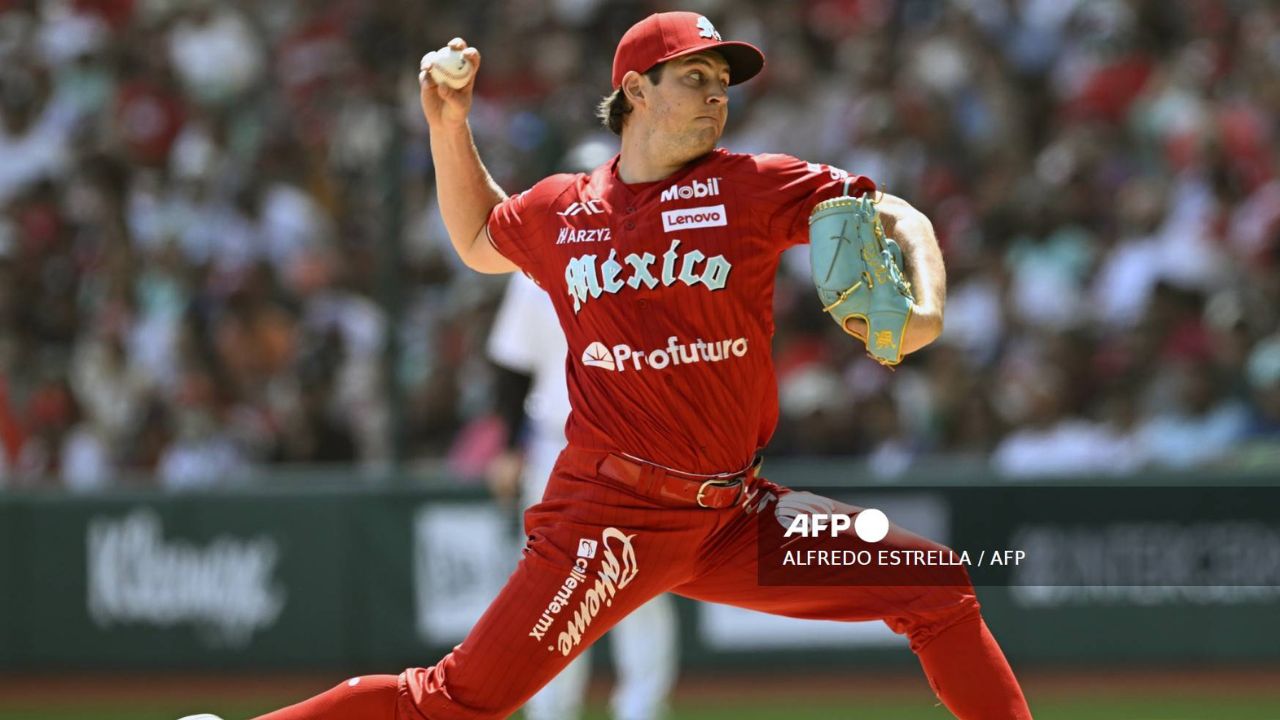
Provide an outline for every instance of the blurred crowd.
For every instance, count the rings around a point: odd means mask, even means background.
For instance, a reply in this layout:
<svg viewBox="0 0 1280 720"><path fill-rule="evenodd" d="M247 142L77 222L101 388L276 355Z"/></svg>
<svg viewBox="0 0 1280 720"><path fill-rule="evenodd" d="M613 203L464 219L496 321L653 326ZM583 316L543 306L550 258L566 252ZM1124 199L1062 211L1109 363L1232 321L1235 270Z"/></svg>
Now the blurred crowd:
<svg viewBox="0 0 1280 720"><path fill-rule="evenodd" d="M0 0L0 487L60 486L78 490L132 482L187 489L243 479L271 466L344 463L374 474L404 459L450 458L456 471L474 472L499 448L484 338L506 280L468 272L453 257L439 217L416 79L418 57L460 34L484 53L471 124L485 162L507 192L520 191L549 173L601 163L617 146L591 113L608 89L613 46L631 22L673 3L589 0L279 0ZM725 147L742 152L781 151L869 176L932 217L948 262L950 294L944 338L891 373L874 364L820 312L803 248L790 251L778 282L776 355L783 415L773 455L860 455L885 479L935 459L993 466L1007 477L1280 464L1280 7L1265 0L806 0L793 2L690 0L677 6L709 15L725 37L755 42L769 57L763 76L732 91Z"/></svg>

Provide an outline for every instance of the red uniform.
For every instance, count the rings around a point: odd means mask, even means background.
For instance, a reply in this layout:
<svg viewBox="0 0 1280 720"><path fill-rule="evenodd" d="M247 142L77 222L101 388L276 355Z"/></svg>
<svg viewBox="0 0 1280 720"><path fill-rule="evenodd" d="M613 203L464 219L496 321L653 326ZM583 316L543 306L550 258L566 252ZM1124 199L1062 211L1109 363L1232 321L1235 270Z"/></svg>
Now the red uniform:
<svg viewBox="0 0 1280 720"><path fill-rule="evenodd" d="M461 645L433 667L355 680L264 720L475 720L505 718L622 617L662 591L795 617L850 621L879 619L908 638L937 694L953 713L967 720L1026 720L1031 716L1012 672L980 616L976 598L963 568L895 573L893 585L822 585L823 573L805 570L794 587L761 583L761 568L778 569L796 538L785 537L788 519L801 512L856 515L861 509L775 485L757 475L751 459L771 438L779 413L771 355L773 282L782 250L807 240L807 219L814 205L838 194L847 177L843 171L778 155L743 155L715 150L659 182L625 185L616 175L617 158L588 175L556 175L501 203L489 214L488 231L494 246L551 294L568 342L566 365L572 412L566 428L569 445L556 464L542 501L524 515L528 544L509 582ZM722 40L707 18L691 13L654 14L624 34L614 61L614 89L627 74L709 47L727 59L732 83L748 79L764 64L758 49ZM893 526L876 549L949 550ZM844 551L870 548L851 532L801 543L806 550ZM854 178L853 191L874 190L865 178Z"/></svg>
<svg viewBox="0 0 1280 720"><path fill-rule="evenodd" d="M567 426L569 448L561 455L542 502L524 516L529 542L518 571L466 640L435 667L402 673L397 719L406 720L473 720L505 717L620 618L662 591L802 618L884 621L911 640L937 690L962 717L1019 718L1026 704L979 615L979 606L962 570L950 582L871 588L761 586L756 570L785 552L784 521L798 510L855 514L859 509L805 493L794 493L747 472L744 487L702 498L718 508L699 507L695 493L712 476L735 476L770 438L778 419L777 393L771 360L772 289L781 251L807 239L807 218L814 204L838 194L847 176L840 170L781 156L748 156L717 150L664 181L627 186L615 174L616 159L588 175L555 175L494 209L488 225L493 244L551 294L568 340L567 374L573 411ZM896 528L878 547L942 550L941 546ZM866 546L851 533L804 546L837 550ZM853 188L873 191L870 181L856 177Z"/></svg>

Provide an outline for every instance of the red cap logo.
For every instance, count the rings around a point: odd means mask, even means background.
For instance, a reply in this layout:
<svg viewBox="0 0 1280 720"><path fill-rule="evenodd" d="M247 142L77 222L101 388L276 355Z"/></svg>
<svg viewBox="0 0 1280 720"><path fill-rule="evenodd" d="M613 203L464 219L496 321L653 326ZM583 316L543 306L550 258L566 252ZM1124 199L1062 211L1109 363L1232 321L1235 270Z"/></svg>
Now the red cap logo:
<svg viewBox="0 0 1280 720"><path fill-rule="evenodd" d="M703 38L711 38L717 41L722 40L720 33L715 29L713 24L704 16L699 16L697 26L700 31L699 36Z"/></svg>

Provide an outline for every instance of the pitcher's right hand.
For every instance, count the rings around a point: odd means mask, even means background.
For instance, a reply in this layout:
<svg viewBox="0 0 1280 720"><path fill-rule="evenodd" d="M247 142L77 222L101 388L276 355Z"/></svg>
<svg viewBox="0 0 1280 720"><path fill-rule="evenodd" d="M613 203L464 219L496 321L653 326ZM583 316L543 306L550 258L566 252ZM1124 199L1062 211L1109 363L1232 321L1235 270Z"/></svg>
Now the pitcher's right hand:
<svg viewBox="0 0 1280 720"><path fill-rule="evenodd" d="M420 85L420 99L424 117L432 129L442 129L465 124L471 106L474 87L481 60L478 50L468 47L463 38L454 38L448 43L449 47L462 52L463 56L472 64L471 76L466 85L459 89L453 89L443 84L438 84L431 78L428 65L421 65L418 77Z"/></svg>

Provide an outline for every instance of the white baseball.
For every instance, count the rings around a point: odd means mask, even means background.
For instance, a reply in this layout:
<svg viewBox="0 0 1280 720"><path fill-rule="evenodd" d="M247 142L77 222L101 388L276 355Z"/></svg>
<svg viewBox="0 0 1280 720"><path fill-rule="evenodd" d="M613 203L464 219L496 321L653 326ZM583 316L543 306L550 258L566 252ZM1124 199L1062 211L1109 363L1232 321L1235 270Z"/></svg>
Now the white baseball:
<svg viewBox="0 0 1280 720"><path fill-rule="evenodd" d="M446 46L438 50L427 53L422 59L420 67L425 69L428 65L432 80L438 84L442 84L454 89L460 89L468 83L472 74L472 64L463 56L461 51Z"/></svg>

